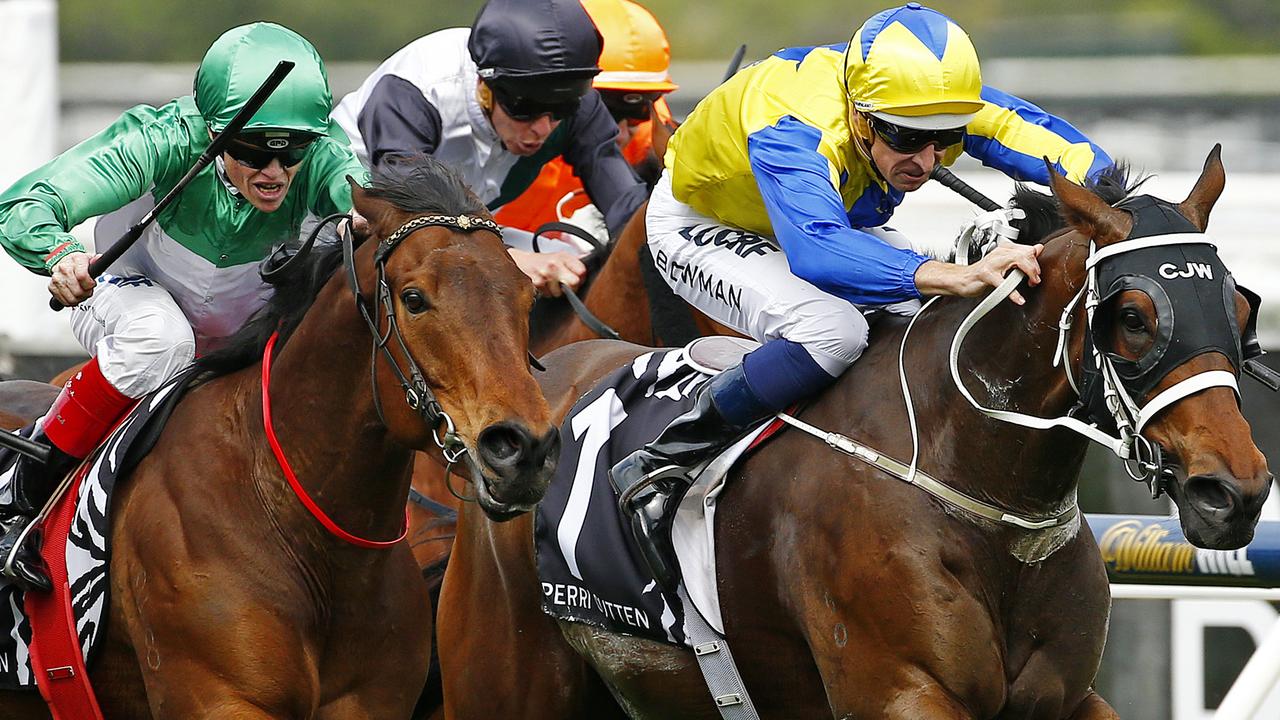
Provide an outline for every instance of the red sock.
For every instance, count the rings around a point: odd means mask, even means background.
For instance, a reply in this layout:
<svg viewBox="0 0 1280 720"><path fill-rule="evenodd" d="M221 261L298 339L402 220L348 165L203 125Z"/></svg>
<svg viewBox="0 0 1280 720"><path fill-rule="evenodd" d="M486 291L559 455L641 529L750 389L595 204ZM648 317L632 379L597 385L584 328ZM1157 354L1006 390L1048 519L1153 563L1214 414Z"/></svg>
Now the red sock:
<svg viewBox="0 0 1280 720"><path fill-rule="evenodd" d="M76 458L82 458L89 454L134 400L120 393L102 374L95 356L66 383L45 419L43 429L49 440L62 451Z"/></svg>

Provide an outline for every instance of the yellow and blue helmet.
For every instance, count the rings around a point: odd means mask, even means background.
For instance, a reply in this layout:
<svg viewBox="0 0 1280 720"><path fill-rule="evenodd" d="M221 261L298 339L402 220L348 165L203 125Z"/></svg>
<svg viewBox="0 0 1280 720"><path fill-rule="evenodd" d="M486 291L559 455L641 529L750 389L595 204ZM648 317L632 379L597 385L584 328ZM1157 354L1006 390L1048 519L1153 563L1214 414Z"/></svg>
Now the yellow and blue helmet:
<svg viewBox="0 0 1280 720"><path fill-rule="evenodd" d="M927 130L953 129L966 125L983 106L981 73L976 52L967 34L948 17L932 9L912 3L883 11L867 20L851 38L845 57L845 82L853 110L875 116L899 126Z"/></svg>

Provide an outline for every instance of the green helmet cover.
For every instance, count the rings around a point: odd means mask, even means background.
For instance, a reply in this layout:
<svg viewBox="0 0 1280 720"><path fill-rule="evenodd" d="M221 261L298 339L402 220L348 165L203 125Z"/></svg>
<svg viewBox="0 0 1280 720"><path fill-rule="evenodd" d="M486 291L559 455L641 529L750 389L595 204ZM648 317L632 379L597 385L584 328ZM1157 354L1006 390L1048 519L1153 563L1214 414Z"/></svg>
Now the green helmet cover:
<svg viewBox="0 0 1280 720"><path fill-rule="evenodd" d="M196 104L212 131L220 132L244 105L281 60L292 60L296 65L245 126L245 131L280 129L321 135L327 133L332 100L325 67L315 48L305 39L293 31L273 23L259 22L232 28L219 37L205 54L195 77L194 90Z"/></svg>

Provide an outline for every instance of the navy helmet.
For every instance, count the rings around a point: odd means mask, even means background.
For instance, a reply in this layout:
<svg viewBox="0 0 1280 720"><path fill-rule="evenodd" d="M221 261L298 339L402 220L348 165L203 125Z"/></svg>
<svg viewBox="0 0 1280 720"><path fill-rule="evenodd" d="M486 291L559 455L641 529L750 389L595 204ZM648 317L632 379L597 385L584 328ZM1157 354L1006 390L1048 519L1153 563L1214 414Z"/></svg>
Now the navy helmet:
<svg viewBox="0 0 1280 720"><path fill-rule="evenodd" d="M473 24L467 47L482 79L499 94L532 98L551 103L574 101L591 88L591 81L600 71L598 64L603 42L599 32L579 0L490 0L482 7Z"/></svg>

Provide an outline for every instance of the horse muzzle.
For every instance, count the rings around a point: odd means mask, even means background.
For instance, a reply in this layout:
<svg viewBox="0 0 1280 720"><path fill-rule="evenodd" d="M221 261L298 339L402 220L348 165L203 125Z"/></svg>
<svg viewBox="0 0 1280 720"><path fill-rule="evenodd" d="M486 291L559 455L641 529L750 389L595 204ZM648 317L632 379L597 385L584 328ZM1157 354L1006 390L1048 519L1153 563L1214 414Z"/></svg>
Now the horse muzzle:
<svg viewBox="0 0 1280 720"><path fill-rule="evenodd" d="M1188 540L1198 547L1223 550L1237 549L1251 542L1263 504L1269 493L1272 480L1270 473L1262 480L1251 485L1262 487L1259 492L1247 494L1241 489L1242 483L1239 479L1212 473L1193 475L1180 482L1172 483L1169 491L1179 509L1181 525Z"/></svg>
<svg viewBox="0 0 1280 720"><path fill-rule="evenodd" d="M558 459L560 440L558 429L553 426L539 437L522 424L504 421L487 426L476 438L472 468L478 501L489 516L496 520L505 520L532 509L542 498L548 486Z"/></svg>

